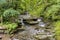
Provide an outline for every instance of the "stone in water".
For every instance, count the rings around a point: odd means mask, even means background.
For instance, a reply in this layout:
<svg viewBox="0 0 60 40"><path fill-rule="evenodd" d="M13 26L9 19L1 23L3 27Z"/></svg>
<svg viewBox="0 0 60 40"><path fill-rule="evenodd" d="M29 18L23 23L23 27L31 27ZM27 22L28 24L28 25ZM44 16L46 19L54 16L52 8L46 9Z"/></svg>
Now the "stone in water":
<svg viewBox="0 0 60 40"><path fill-rule="evenodd" d="M37 21L39 22L43 20L39 19Z"/></svg>
<svg viewBox="0 0 60 40"><path fill-rule="evenodd" d="M38 24L38 25L42 27L45 27L45 23L41 22Z"/></svg>

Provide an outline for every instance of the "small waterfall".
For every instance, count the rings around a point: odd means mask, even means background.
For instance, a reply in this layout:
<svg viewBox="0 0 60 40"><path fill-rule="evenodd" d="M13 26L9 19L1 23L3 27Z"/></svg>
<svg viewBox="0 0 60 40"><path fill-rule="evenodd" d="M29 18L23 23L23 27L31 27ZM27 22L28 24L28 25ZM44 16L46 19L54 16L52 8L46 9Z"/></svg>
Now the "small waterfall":
<svg viewBox="0 0 60 40"><path fill-rule="evenodd" d="M21 24L24 26L25 25L23 21L23 18L21 18Z"/></svg>
<svg viewBox="0 0 60 40"><path fill-rule="evenodd" d="M38 22L42 21L41 17L40 19L37 19Z"/></svg>
<svg viewBox="0 0 60 40"><path fill-rule="evenodd" d="M21 18L21 23L23 27L24 25L25 29L22 33L21 31L20 34L25 35L23 38L23 40L26 36L29 37L25 39L27 40L35 40L35 36L37 36L36 39L38 36L38 39L45 40L43 39L47 40L56 40L54 39L52 34L49 33L51 32L46 32L45 29L47 24L43 22L41 18L37 19L38 23L38 25L35 25L33 26L26 23L25 23L23 18ZM28 15L28 14L27 13L27 15ZM19 36L19 35L18 34L18 36ZM34 36L34 37L33 38L33 36ZM48 36L48 39L47 38ZM33 39L31 39L31 38L32 38Z"/></svg>
<svg viewBox="0 0 60 40"><path fill-rule="evenodd" d="M37 20L39 22L38 26L45 27L46 24L42 21L42 18L41 18Z"/></svg>
<svg viewBox="0 0 60 40"><path fill-rule="evenodd" d="M38 25L42 27L45 27L46 24L43 22L39 22L39 24Z"/></svg>

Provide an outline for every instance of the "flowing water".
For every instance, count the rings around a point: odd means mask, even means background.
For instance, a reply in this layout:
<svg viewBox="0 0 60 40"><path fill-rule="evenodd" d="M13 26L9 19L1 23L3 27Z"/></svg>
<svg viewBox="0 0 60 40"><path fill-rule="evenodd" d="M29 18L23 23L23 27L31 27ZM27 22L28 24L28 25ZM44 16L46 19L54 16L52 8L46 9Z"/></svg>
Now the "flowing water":
<svg viewBox="0 0 60 40"><path fill-rule="evenodd" d="M6 37L10 39L6 39L7 40L55 40L54 36L54 32L53 34L50 29L48 30L46 30L46 25L48 24L44 23L41 19L36 20L38 21L38 24L31 26L33 25L29 25L24 23L22 18L21 17L21 22L24 28L24 30L20 29L19 32L18 30L16 34L15 34L10 38L5 35L4 39L2 40L6 40L5 39ZM48 27L48 26L47 25L47 27Z"/></svg>
<svg viewBox="0 0 60 40"><path fill-rule="evenodd" d="M54 40L56 39L52 36L54 36L53 33L48 31L49 32L45 32L45 28L47 24L43 22L40 20L38 20L39 22L40 23L34 26L28 25L29 24L24 24L22 20L22 24L25 28L25 30L17 33L17 34L14 35L13 40Z"/></svg>

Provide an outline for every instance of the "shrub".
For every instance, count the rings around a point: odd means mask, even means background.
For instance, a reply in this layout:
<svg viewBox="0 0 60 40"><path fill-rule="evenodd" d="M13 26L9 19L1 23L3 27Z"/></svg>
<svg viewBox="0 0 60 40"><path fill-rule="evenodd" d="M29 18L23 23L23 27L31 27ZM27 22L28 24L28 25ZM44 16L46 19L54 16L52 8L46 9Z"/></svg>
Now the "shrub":
<svg viewBox="0 0 60 40"><path fill-rule="evenodd" d="M5 22L5 20L8 21L12 21L13 19L13 21L18 18L18 17L20 13L17 11L13 9L9 9L5 11L4 11L3 15L4 19Z"/></svg>

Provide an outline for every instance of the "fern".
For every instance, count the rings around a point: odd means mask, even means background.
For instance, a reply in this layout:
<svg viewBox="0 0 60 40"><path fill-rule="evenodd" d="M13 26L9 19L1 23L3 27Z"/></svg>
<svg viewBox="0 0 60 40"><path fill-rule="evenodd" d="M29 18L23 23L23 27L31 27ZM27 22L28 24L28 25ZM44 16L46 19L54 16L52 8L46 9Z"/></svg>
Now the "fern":
<svg viewBox="0 0 60 40"><path fill-rule="evenodd" d="M48 7L44 13L44 17L46 18L50 18L54 20L55 19L60 19L60 18L57 18L60 16L59 13L60 9L60 5L53 5L49 7Z"/></svg>

